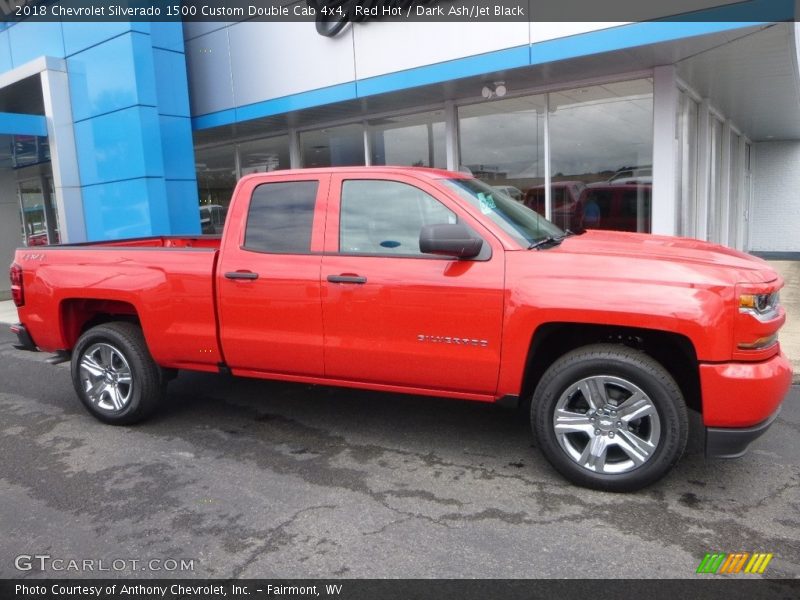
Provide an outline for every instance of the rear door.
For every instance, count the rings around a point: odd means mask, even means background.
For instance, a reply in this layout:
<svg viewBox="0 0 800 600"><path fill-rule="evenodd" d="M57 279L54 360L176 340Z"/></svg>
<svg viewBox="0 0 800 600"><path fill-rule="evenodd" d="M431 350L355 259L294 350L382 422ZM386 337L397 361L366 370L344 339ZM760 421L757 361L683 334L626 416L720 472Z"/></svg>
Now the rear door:
<svg viewBox="0 0 800 600"><path fill-rule="evenodd" d="M315 174L287 174L283 176L246 180L237 194L248 199L236 203L227 221L217 276L221 344L226 362L234 371L316 376L323 375L323 336L320 291L320 272L325 216L324 207L330 176ZM238 234L231 233L238 227Z"/></svg>
<svg viewBox="0 0 800 600"><path fill-rule="evenodd" d="M500 357L503 304L504 257L501 245L465 213L428 182L392 173L382 179L379 173L352 173L332 176L322 271L322 286L326 376L337 379L478 394L493 394L496 389ZM484 250L477 259L461 260L422 254L419 250L419 236L422 225L463 222L484 239Z"/></svg>

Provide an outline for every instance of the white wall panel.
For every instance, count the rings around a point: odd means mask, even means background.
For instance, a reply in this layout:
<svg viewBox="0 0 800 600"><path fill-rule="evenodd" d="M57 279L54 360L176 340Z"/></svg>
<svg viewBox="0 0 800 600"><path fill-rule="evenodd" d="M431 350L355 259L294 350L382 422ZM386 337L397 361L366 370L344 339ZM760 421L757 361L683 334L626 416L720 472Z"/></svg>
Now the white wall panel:
<svg viewBox="0 0 800 600"><path fill-rule="evenodd" d="M314 23L299 22L277 23L246 22L237 24L229 28L233 74L234 97L239 106L353 81L355 77L353 54L352 34L349 30L334 38L328 38L317 34Z"/></svg>
<svg viewBox="0 0 800 600"><path fill-rule="evenodd" d="M408 69L528 44L530 40L527 23L506 22L490 23L396 23L375 21L356 25L353 29L357 78L361 79Z"/></svg>
<svg viewBox="0 0 800 600"><path fill-rule="evenodd" d="M605 29L628 24L628 22L534 22L529 23L531 43L535 43Z"/></svg>
<svg viewBox="0 0 800 600"><path fill-rule="evenodd" d="M191 115L202 115L234 107L233 90L231 80L231 65L228 41L228 32L225 28L185 41L185 47L190 93Z"/></svg>
<svg viewBox="0 0 800 600"><path fill-rule="evenodd" d="M757 251L800 251L800 193L800 141L779 141L754 144L754 186L753 203L750 213L750 249Z"/></svg>

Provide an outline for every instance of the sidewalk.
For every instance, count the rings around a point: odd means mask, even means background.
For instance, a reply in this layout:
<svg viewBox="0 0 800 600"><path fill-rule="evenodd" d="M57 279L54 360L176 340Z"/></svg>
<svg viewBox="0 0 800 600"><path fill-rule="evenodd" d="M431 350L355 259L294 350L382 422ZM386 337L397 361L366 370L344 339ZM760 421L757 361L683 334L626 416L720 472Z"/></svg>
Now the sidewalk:
<svg viewBox="0 0 800 600"><path fill-rule="evenodd" d="M778 271L786 283L780 294L780 300L786 311L787 317L786 323L780 332L779 338L782 349L792 363L794 373L793 378L793 383L800 383L800 261L770 261L770 265Z"/></svg>
<svg viewBox="0 0 800 600"><path fill-rule="evenodd" d="M770 261L771 265L781 274L785 281L785 286L781 292L781 301L787 313L787 321L780 334L780 340L783 351L790 359L793 366L795 383L800 383L800 261ZM18 322L16 308L11 300L0 302L0 324L13 324Z"/></svg>
<svg viewBox="0 0 800 600"><path fill-rule="evenodd" d="M16 324L18 320L16 308L12 300L0 301L0 324Z"/></svg>

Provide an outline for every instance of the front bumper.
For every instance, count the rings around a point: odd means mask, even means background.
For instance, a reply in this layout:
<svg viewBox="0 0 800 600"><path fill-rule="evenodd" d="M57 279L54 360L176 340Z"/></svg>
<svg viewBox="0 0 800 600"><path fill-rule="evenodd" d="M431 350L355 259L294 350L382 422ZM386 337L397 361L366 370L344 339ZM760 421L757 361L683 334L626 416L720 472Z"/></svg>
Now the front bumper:
<svg viewBox="0 0 800 600"><path fill-rule="evenodd" d="M764 421L751 427L743 428L726 428L706 427L705 455L710 458L738 458L745 454L750 444L766 432L775 420L780 410L779 409Z"/></svg>
<svg viewBox="0 0 800 600"><path fill-rule="evenodd" d="M37 348L25 326L20 323L9 327L11 331L17 336L18 343L13 346L20 350L37 351Z"/></svg>
<svg viewBox="0 0 800 600"><path fill-rule="evenodd" d="M703 422L706 427L727 428L747 428L755 426L766 420L777 411L791 385L792 370L789 361L782 352L767 360L759 362L738 362L703 364L699 366L702 399Z"/></svg>
<svg viewBox="0 0 800 600"><path fill-rule="evenodd" d="M765 433L777 417L782 402L790 388L792 373L791 365L785 355L780 353L766 361L751 363L700 364L703 419L706 430L706 456L717 458L734 458L742 456L752 442Z"/></svg>

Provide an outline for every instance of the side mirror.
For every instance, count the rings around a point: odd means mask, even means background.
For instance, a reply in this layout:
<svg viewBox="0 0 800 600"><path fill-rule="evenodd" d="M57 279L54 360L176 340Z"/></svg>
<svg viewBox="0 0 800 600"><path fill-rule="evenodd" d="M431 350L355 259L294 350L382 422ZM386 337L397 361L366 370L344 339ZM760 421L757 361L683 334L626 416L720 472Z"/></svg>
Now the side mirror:
<svg viewBox="0 0 800 600"><path fill-rule="evenodd" d="M473 258L479 254L484 243L482 239L475 237L467 227L462 224L437 224L422 227L419 240L420 252L448 256L459 258Z"/></svg>

